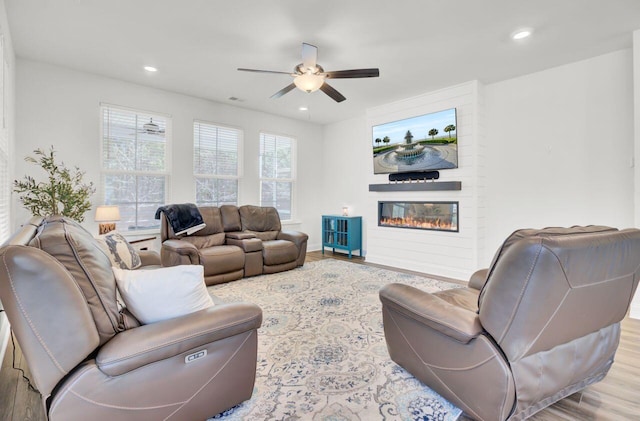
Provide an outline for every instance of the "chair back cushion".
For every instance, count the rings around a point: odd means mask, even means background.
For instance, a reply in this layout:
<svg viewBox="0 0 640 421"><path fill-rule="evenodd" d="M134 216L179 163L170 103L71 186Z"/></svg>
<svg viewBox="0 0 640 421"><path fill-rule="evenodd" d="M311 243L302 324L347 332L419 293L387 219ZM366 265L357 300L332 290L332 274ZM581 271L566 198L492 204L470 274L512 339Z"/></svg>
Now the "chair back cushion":
<svg viewBox="0 0 640 421"><path fill-rule="evenodd" d="M116 295L116 282L111 266L110 259L94 237L76 222L70 219L58 216L54 216L44 220L38 229L36 236L31 240L30 245L38 248L44 251L60 262L73 277L85 296L100 337L100 344L105 343L118 332L124 330L120 318Z"/></svg>
<svg viewBox="0 0 640 421"><path fill-rule="evenodd" d="M240 206L239 210L243 231L247 231L255 233L257 237L264 241L275 240L278 234L281 230L281 224L279 215L277 211L274 207L262 207L250 205Z"/></svg>
<svg viewBox="0 0 640 421"><path fill-rule="evenodd" d="M57 383L97 348L100 340L94 320L82 292L71 275L60 262L41 250L23 245L9 245L0 249L0 296L11 324L38 389L45 398L49 396Z"/></svg>
<svg viewBox="0 0 640 421"><path fill-rule="evenodd" d="M500 346L509 361L515 361L529 355L546 350L586 335L618 322L624 318L638 283L640 259L640 230L632 229L621 231L605 227L575 227L515 233L507 241L495 258L479 300L479 315L482 325Z"/></svg>

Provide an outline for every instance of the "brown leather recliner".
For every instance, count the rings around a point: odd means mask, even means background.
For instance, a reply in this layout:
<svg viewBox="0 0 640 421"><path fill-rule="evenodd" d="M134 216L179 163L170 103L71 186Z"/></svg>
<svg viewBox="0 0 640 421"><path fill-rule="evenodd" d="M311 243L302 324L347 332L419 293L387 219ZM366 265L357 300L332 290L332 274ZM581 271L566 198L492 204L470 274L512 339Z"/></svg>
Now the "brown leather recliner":
<svg viewBox="0 0 640 421"><path fill-rule="evenodd" d="M34 220L19 231L0 249L0 298L43 400L46 413L51 420L197 420L213 416L251 397L254 385L257 353L257 332L262 320L261 308L251 304L221 304L180 317L142 326L118 306L115 281L109 259L89 233L73 221L54 217L42 222Z"/></svg>
<svg viewBox="0 0 640 421"><path fill-rule="evenodd" d="M431 294L402 284L388 284L380 292L386 341L392 359L471 417L480 420L521 420L604 377L612 365L620 336L620 321L625 317L638 283L640 259L640 229L619 230L607 227L591 226L517 231L508 238L496 255L489 269L476 272L467 286Z"/></svg>
<svg viewBox="0 0 640 421"><path fill-rule="evenodd" d="M295 268L304 264L308 237L306 234L295 231L282 231L279 215L276 209L272 207L264 207L245 205L238 208L243 232L254 235L262 241L263 273L274 273Z"/></svg>

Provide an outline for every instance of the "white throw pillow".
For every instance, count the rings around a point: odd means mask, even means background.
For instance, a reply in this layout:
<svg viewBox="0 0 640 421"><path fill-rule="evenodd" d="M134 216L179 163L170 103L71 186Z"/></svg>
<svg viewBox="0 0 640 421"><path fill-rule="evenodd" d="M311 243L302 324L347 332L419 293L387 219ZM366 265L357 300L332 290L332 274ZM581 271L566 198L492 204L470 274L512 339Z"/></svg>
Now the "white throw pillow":
<svg viewBox="0 0 640 421"><path fill-rule="evenodd" d="M148 324L181 316L213 306L214 304L208 293L204 280L203 265L182 265L170 267L131 271L112 267L120 293L129 311L143 324Z"/></svg>
<svg viewBox="0 0 640 421"><path fill-rule="evenodd" d="M107 253L112 263L112 265L121 269L135 269L141 266L141 259L136 249L132 247L124 237L116 231L112 231L104 235L98 237L99 242L102 247Z"/></svg>

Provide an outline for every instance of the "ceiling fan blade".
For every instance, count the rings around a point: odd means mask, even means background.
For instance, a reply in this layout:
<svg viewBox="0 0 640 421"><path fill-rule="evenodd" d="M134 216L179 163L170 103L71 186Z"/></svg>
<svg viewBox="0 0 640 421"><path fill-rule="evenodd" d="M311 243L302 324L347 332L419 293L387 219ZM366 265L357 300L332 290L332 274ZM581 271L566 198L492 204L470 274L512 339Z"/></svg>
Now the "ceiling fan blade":
<svg viewBox="0 0 640 421"><path fill-rule="evenodd" d="M346 70L325 72L326 77L335 79L342 78L360 78L375 77L379 77L379 68L369 68L367 69L360 69Z"/></svg>
<svg viewBox="0 0 640 421"><path fill-rule="evenodd" d="M274 71L268 70L246 69L248 68L237 68L238 71L254 72L261 73L265 73L284 74L291 75L291 73L289 72Z"/></svg>
<svg viewBox="0 0 640 421"><path fill-rule="evenodd" d="M317 47L311 44L303 43L302 46L302 62L304 68L309 69L315 70L317 62Z"/></svg>
<svg viewBox="0 0 640 421"><path fill-rule="evenodd" d="M320 88L323 92L329 96L337 102L341 102L347 99L345 97L335 89L329 85L325 82Z"/></svg>
<svg viewBox="0 0 640 421"><path fill-rule="evenodd" d="M291 83L291 84L282 89L271 96L270 98L278 98L289 92L294 89L296 87L294 83Z"/></svg>

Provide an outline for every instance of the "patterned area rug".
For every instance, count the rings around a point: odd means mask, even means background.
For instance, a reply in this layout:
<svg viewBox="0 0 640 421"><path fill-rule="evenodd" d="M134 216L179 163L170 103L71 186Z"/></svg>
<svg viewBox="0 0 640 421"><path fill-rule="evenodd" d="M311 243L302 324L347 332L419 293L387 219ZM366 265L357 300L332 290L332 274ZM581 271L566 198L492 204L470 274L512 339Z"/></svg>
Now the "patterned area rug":
<svg viewBox="0 0 640 421"><path fill-rule="evenodd" d="M331 259L304 264L301 268L277 274L259 276L210 287L209 292L225 302L244 301L256 303L263 309L263 323L259 331L257 375L254 392L251 399L213 418L227 420L311 420L318 421L367 420L457 420L461 411L418 381L391 360L387 351L383 331L379 289L387 283L400 282L431 292L457 286L449 283Z"/></svg>

